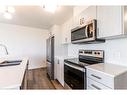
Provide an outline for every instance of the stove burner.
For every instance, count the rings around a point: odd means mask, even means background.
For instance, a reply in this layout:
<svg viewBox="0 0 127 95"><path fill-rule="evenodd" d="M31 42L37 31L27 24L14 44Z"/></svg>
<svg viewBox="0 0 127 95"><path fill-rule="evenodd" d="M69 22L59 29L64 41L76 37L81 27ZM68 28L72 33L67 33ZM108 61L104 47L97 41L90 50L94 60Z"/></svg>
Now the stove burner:
<svg viewBox="0 0 127 95"><path fill-rule="evenodd" d="M79 53L79 58L65 59L64 61L71 64L81 66L79 67L84 67L90 65L99 63L103 63L104 61L104 51L100 50L80 50Z"/></svg>

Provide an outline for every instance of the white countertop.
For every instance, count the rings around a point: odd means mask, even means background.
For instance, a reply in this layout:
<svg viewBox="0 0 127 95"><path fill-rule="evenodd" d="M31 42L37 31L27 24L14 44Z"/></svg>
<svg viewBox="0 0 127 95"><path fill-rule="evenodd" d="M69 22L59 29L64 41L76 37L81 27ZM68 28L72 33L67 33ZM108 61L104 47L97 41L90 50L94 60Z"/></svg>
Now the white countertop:
<svg viewBox="0 0 127 95"><path fill-rule="evenodd" d="M112 76L115 76L125 72L127 72L127 67L122 66L113 64L105 63L101 63L97 64L88 66L85 67L88 69L90 69L102 72L106 74L108 74Z"/></svg>
<svg viewBox="0 0 127 95"><path fill-rule="evenodd" d="M22 58L24 59L19 59L23 61L19 64L21 65L10 66L0 67L0 89L19 89L22 83L24 74L25 72L26 67L28 59L29 58ZM1 60L0 58L0 61L3 60L1 61L6 60L19 60L17 59L12 58L14 59L11 58L9 59L10 58L6 58L4 59L3 57Z"/></svg>

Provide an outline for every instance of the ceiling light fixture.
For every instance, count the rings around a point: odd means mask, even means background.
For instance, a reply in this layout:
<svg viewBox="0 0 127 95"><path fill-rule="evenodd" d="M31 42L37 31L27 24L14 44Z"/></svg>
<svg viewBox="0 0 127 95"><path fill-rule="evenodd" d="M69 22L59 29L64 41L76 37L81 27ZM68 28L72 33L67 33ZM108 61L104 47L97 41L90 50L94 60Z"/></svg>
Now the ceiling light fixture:
<svg viewBox="0 0 127 95"><path fill-rule="evenodd" d="M15 11L14 7L10 6L0 6L0 13L2 13L5 18L8 19L12 19L12 13L16 12Z"/></svg>
<svg viewBox="0 0 127 95"><path fill-rule="evenodd" d="M6 19L12 19L12 15L10 13L6 12L3 14Z"/></svg>
<svg viewBox="0 0 127 95"><path fill-rule="evenodd" d="M58 6L56 5L43 5L43 8L47 11L53 13L55 12Z"/></svg>
<svg viewBox="0 0 127 95"><path fill-rule="evenodd" d="M7 9L9 13L14 13L15 11L14 7L10 6L8 6Z"/></svg>
<svg viewBox="0 0 127 95"><path fill-rule="evenodd" d="M53 2L52 2L49 0L43 0L43 4L41 5L43 5L43 9L48 12L54 13L59 7L58 6L58 0L53 0Z"/></svg>
<svg viewBox="0 0 127 95"><path fill-rule="evenodd" d="M6 7L4 6L0 6L0 13L4 13L6 11Z"/></svg>

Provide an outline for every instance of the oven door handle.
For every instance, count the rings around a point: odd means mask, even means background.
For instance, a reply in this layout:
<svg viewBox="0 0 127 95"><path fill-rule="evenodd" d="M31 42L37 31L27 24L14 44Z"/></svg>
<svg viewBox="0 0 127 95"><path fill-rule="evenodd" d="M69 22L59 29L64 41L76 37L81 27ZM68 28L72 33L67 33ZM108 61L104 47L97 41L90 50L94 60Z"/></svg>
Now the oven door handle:
<svg viewBox="0 0 127 95"><path fill-rule="evenodd" d="M85 37L88 38L88 24L85 28Z"/></svg>
<svg viewBox="0 0 127 95"><path fill-rule="evenodd" d="M85 68L82 68L77 66L71 65L67 63L63 63L66 65L72 68L76 69L80 71L85 72Z"/></svg>

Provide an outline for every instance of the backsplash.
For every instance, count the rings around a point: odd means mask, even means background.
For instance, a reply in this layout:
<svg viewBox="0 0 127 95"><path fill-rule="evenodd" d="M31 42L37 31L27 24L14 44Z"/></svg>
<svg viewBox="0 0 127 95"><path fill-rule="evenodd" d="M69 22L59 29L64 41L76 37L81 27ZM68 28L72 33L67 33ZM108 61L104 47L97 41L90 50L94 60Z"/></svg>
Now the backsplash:
<svg viewBox="0 0 127 95"><path fill-rule="evenodd" d="M105 63L109 63L122 65L127 66L127 38L121 38L123 39L118 39L108 40L107 39L105 43L97 44L83 44L85 45L81 44L82 45L78 44L69 44L68 47L68 56L71 56L78 57L78 53L79 49L84 49L99 50L104 50L105 52Z"/></svg>

